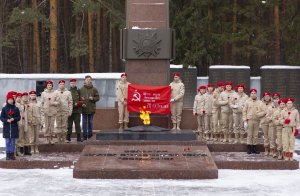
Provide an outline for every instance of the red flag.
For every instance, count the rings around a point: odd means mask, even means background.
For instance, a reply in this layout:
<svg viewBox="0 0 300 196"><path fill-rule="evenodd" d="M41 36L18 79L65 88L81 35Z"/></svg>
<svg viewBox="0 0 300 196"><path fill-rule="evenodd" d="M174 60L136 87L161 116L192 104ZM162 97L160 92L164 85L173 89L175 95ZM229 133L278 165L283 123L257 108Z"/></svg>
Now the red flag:
<svg viewBox="0 0 300 196"><path fill-rule="evenodd" d="M146 110L151 111L151 113L165 114L169 114L170 112L171 87L169 86L146 86L136 85L130 84L128 87L128 111L131 112L140 112L140 108L141 108L146 105Z"/></svg>

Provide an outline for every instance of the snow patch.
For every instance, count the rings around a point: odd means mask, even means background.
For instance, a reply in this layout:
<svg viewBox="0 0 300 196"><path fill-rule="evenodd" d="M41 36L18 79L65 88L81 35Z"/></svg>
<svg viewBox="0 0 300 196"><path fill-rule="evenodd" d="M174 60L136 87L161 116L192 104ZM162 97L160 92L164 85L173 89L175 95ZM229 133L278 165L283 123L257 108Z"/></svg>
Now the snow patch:
<svg viewBox="0 0 300 196"><path fill-rule="evenodd" d="M5 139L3 137L3 133L0 133L0 147L5 147ZM2 124L2 123L1 122L1 124Z"/></svg>
<svg viewBox="0 0 300 196"><path fill-rule="evenodd" d="M68 79L75 78L80 79L80 78L84 79L86 75L90 75L93 79L119 79L121 75L121 73L89 73L71 74L2 74L4 73L0 74L0 79L21 79L25 78L26 79L30 78L43 79Z"/></svg>
<svg viewBox="0 0 300 196"><path fill-rule="evenodd" d="M178 69L179 68L183 68L183 67L182 63L181 65L170 64L170 68ZM189 64L188 68L198 68L196 66L190 65Z"/></svg>
<svg viewBox="0 0 300 196"><path fill-rule="evenodd" d="M242 65L238 66L232 65L212 65L208 67L210 68L208 69L250 69L250 66L246 66Z"/></svg>
<svg viewBox="0 0 300 196"><path fill-rule="evenodd" d="M300 69L300 66L296 66L284 65L266 65L264 66L263 66L259 69Z"/></svg>

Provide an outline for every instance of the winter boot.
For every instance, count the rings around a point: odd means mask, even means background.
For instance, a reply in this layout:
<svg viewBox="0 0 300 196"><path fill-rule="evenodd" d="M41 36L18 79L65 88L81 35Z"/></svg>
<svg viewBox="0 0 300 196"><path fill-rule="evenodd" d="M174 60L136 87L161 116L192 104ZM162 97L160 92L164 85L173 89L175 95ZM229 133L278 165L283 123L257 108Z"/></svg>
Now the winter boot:
<svg viewBox="0 0 300 196"><path fill-rule="evenodd" d="M124 130L124 126L123 123L119 123L119 132L122 132Z"/></svg>
<svg viewBox="0 0 300 196"><path fill-rule="evenodd" d="M228 133L227 137L228 139L228 143L232 143L232 133Z"/></svg>
<svg viewBox="0 0 300 196"><path fill-rule="evenodd" d="M6 160L10 160L10 153L6 153Z"/></svg>
<svg viewBox="0 0 300 196"><path fill-rule="evenodd" d="M77 133L77 142L82 142L81 135L80 133Z"/></svg>
<svg viewBox="0 0 300 196"><path fill-rule="evenodd" d="M128 129L128 122L125 122L124 125L124 129Z"/></svg>
<svg viewBox="0 0 300 196"><path fill-rule="evenodd" d="M180 122L178 122L177 125L176 129L178 130L182 130L180 128Z"/></svg>
<svg viewBox="0 0 300 196"><path fill-rule="evenodd" d="M278 155L277 159L280 160L282 160L283 159L282 152L281 150L278 150Z"/></svg>
<svg viewBox="0 0 300 196"><path fill-rule="evenodd" d="M234 144L237 144L239 141L239 134L237 133L235 133L235 137Z"/></svg>
<svg viewBox="0 0 300 196"><path fill-rule="evenodd" d="M15 160L15 153L10 153L10 160Z"/></svg>
<svg viewBox="0 0 300 196"><path fill-rule="evenodd" d="M39 154L38 145L35 145L34 148L35 154Z"/></svg>
<svg viewBox="0 0 300 196"><path fill-rule="evenodd" d="M20 147L20 150L21 156L24 156L24 147Z"/></svg>
<svg viewBox="0 0 300 196"><path fill-rule="evenodd" d="M48 144L51 144L51 138L52 137L48 136L46 138Z"/></svg>
<svg viewBox="0 0 300 196"><path fill-rule="evenodd" d="M292 161L293 161L293 152L289 152L289 160Z"/></svg>
<svg viewBox="0 0 300 196"><path fill-rule="evenodd" d="M228 141L228 134L224 133L224 136L223 143L227 143Z"/></svg>
<svg viewBox="0 0 300 196"><path fill-rule="evenodd" d="M201 132L196 133L198 134L198 140L202 140L203 138L203 133Z"/></svg>
<svg viewBox="0 0 300 196"><path fill-rule="evenodd" d="M252 145L247 145L247 154L252 154Z"/></svg>
<svg viewBox="0 0 300 196"><path fill-rule="evenodd" d="M68 144L69 143L71 142L71 135L72 134L68 133L66 139Z"/></svg>
<svg viewBox="0 0 300 196"><path fill-rule="evenodd" d="M256 154L260 154L261 153L257 150L257 146L256 145L252 145L252 153Z"/></svg>
<svg viewBox="0 0 300 196"><path fill-rule="evenodd" d="M267 156L269 155L269 148L267 147L265 147L265 150L264 155Z"/></svg>
<svg viewBox="0 0 300 196"><path fill-rule="evenodd" d="M173 123L173 127L172 130L176 130L176 123Z"/></svg>

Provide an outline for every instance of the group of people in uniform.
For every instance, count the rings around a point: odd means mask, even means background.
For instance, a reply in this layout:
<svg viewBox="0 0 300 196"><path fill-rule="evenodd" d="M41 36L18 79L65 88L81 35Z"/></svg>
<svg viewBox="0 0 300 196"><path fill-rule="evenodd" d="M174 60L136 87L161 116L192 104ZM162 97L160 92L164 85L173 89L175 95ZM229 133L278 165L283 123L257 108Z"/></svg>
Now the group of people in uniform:
<svg viewBox="0 0 300 196"><path fill-rule="evenodd" d="M39 136L42 129L44 129L44 134L48 144L61 143L67 143L71 141L71 136L74 122L78 143L93 136L93 118L96 108L96 103L100 98L98 91L92 84L92 77L88 75L85 78L84 84L82 88L78 89L76 85L77 79L70 79L70 90L67 89L65 80L60 80L58 83L58 90L53 90L53 81L50 80L46 82L46 88L42 93L39 102L37 99L37 95L36 91L20 93L13 91L8 92L5 105L2 110L1 115L1 120L3 123L3 136L6 141L6 160L15 160L15 153L20 156L24 155L38 154ZM81 135L81 128L80 124L81 118L82 114L82 123L83 135Z"/></svg>
<svg viewBox="0 0 300 196"><path fill-rule="evenodd" d="M237 84L234 89L233 82L227 82L218 82L215 88L214 84L203 85L198 88L198 93L195 97L193 108L193 114L197 120L197 127L195 131L200 139L223 142L224 143L247 144L247 154L255 154L259 153L257 149L259 127L263 129L265 154L280 159L289 160L293 160L293 154L296 136L300 127L299 112L294 106L294 98L281 99L279 93L264 92L262 100L257 99L257 89L251 89L248 97L244 84ZM72 128L74 122L77 135L77 141L82 141L81 134L80 119L82 114L82 118L83 140L89 139L93 133L93 117L95 113L96 103L100 99L98 91L92 84L92 80L91 76L86 76L84 86L78 90L76 83L76 79L70 79L70 90L66 89L65 80L59 80L59 89L53 90L53 81L46 81L47 88L42 92L40 102L37 101L36 91L32 91L23 93L9 92L7 95L7 101L1 112L1 120L4 124L3 137L6 138L7 159L14 159L15 145L18 147L16 151L18 155L39 153L38 147L40 130L44 127L44 134L49 144L54 144L53 138L56 137L58 143L70 142L71 138ZM171 97L170 102L171 112L172 130L180 130L183 101L185 90L184 85L180 78L180 73L173 73L173 80L170 84L171 90ZM119 119L119 131L128 128L129 118L129 114L127 109L128 87L127 74L123 73L117 85L116 92L118 105ZM54 131L54 124L56 121L56 128Z"/></svg>

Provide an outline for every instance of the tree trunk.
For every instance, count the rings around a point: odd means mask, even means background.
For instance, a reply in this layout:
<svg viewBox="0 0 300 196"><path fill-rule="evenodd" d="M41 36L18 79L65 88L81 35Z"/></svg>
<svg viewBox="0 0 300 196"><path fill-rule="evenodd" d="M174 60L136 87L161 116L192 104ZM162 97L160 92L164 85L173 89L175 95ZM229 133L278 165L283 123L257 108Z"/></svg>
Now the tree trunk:
<svg viewBox="0 0 300 196"><path fill-rule="evenodd" d="M210 34L212 31L211 23L212 23L213 12L211 7L209 7L208 10L208 33Z"/></svg>
<svg viewBox="0 0 300 196"><path fill-rule="evenodd" d="M112 42L111 48L112 52L111 51L112 59L112 72L116 72L120 71L118 69L118 61L117 48L118 50L117 45L117 35L118 37L117 32L117 27L112 26L112 38L111 42Z"/></svg>
<svg viewBox="0 0 300 196"><path fill-rule="evenodd" d="M81 23L81 19L79 15L76 15L75 18L76 22L75 20L75 29L76 39L79 40L80 38L80 31ZM81 71L80 66L81 68L80 60L80 56L78 56L77 58L76 56L75 65L75 71L76 73L80 73Z"/></svg>
<svg viewBox="0 0 300 196"><path fill-rule="evenodd" d="M34 51L33 56L33 60L34 68L35 72L40 73L41 73L41 59L40 46L39 29L39 24L37 19L36 19L33 24L33 40L34 44L33 51ZM32 3L32 5L33 9L37 9L37 0L33 0Z"/></svg>
<svg viewBox="0 0 300 196"><path fill-rule="evenodd" d="M275 64L280 64L280 27L279 10L279 6L277 2L274 6L274 20L275 32L275 36L274 51L275 51L274 53L275 57L274 55Z"/></svg>
<svg viewBox="0 0 300 196"><path fill-rule="evenodd" d="M232 28L233 36L235 36L237 32L237 0L234 0L233 5L233 23ZM232 62L233 64L237 64L236 61L236 44L234 41L232 44Z"/></svg>
<svg viewBox="0 0 300 196"><path fill-rule="evenodd" d="M71 67L69 56L70 56L69 49L70 42L69 38L70 32L70 27L71 23L70 16L69 12L70 10L69 0L64 0L64 7L63 14L64 18L63 21L63 25L64 43L64 64L66 68L66 72L70 71Z"/></svg>
<svg viewBox="0 0 300 196"><path fill-rule="evenodd" d="M4 6L4 2L2 1L0 1L0 39L3 38L3 23L4 19L3 16ZM4 72L3 57L3 52L1 42L0 45L0 72L2 73Z"/></svg>
<svg viewBox="0 0 300 196"><path fill-rule="evenodd" d="M50 0L50 21L51 25L50 32L50 73L57 73L57 50L58 44L57 37L58 39L57 30L57 24L58 16L57 18L58 13L57 6L57 0Z"/></svg>
<svg viewBox="0 0 300 196"><path fill-rule="evenodd" d="M94 36L94 31L93 26L94 28L93 21L94 23L93 16L94 15L93 13L89 11L88 14L88 38L89 42L88 40L89 45L88 43L89 49L89 72L93 73L94 71L95 73L94 66L94 38L93 40Z"/></svg>
<svg viewBox="0 0 300 196"><path fill-rule="evenodd" d="M96 20L96 59L95 57L96 61L96 69L95 67L96 72L101 72L102 63L101 62L101 51L102 53L101 46L101 36L102 38L101 26L102 16L101 18L102 12L100 8L96 15L97 19Z"/></svg>

